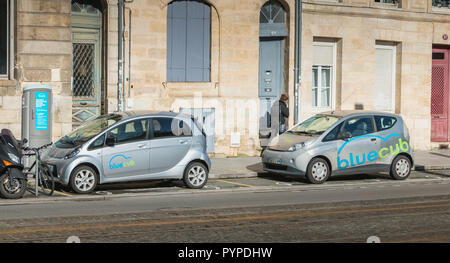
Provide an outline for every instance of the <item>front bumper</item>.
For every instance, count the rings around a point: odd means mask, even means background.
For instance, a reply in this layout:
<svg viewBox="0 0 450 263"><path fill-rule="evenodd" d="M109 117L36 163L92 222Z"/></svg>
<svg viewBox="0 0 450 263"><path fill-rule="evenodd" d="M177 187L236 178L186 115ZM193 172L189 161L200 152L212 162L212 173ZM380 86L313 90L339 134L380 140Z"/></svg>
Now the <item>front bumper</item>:
<svg viewBox="0 0 450 263"><path fill-rule="evenodd" d="M290 152L276 151L267 149L263 152L262 157L263 169L268 172L279 174L288 175L292 175L296 176L301 175L306 175L306 165L304 165L298 153L294 152Z"/></svg>
<svg viewBox="0 0 450 263"><path fill-rule="evenodd" d="M53 176L58 182L64 185L68 185L69 183L69 179L70 179L67 175L67 167L69 166L70 162L69 160L63 159L50 158L46 158L41 161L45 164L48 165Z"/></svg>

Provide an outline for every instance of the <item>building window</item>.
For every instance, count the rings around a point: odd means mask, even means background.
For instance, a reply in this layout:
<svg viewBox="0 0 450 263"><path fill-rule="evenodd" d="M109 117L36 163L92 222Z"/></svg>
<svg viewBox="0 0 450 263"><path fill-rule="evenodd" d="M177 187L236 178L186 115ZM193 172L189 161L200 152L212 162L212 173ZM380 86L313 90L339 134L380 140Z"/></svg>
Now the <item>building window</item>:
<svg viewBox="0 0 450 263"><path fill-rule="evenodd" d="M10 71L11 59L12 41L11 43L12 35L13 31L11 30L12 26L11 20L12 5L12 1L8 0L0 0L0 78L8 78Z"/></svg>
<svg viewBox="0 0 450 263"><path fill-rule="evenodd" d="M433 7L442 8L450 8L450 0L432 0L432 5Z"/></svg>
<svg viewBox="0 0 450 263"><path fill-rule="evenodd" d="M375 77L375 86L373 99L373 104L374 110L390 112L395 112L395 94L396 66L396 45L376 45L376 54Z"/></svg>
<svg viewBox="0 0 450 263"><path fill-rule="evenodd" d="M314 42L313 48L312 89L312 106L319 109L330 109L334 108L334 94L336 74L336 43L330 42Z"/></svg>
<svg viewBox="0 0 450 263"><path fill-rule="evenodd" d="M186 0L177 0L170 3L168 7L167 30L167 81L172 82L210 82L210 65L211 43L211 7L203 2Z"/></svg>

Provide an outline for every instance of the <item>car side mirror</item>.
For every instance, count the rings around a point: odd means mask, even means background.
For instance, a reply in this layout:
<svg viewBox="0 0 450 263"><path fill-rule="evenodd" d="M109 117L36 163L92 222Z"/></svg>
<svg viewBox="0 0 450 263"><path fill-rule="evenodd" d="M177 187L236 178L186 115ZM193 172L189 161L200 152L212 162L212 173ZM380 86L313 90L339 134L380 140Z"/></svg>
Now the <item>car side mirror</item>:
<svg viewBox="0 0 450 263"><path fill-rule="evenodd" d="M117 138L113 136L109 136L107 137L106 138L106 142L105 142L107 146L114 146L117 142Z"/></svg>
<svg viewBox="0 0 450 263"><path fill-rule="evenodd" d="M342 140L346 140L352 137L352 134L349 132L342 132L338 134L338 139Z"/></svg>

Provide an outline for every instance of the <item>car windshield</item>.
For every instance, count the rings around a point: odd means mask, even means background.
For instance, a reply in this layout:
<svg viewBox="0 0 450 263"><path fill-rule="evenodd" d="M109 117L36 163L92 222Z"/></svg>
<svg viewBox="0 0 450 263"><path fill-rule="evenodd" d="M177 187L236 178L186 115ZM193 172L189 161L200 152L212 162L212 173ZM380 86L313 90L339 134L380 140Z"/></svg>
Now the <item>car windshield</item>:
<svg viewBox="0 0 450 263"><path fill-rule="evenodd" d="M290 133L297 133L301 134L314 135L321 134L324 132L335 123L340 119L340 117L318 114L306 120L295 126L288 131Z"/></svg>
<svg viewBox="0 0 450 263"><path fill-rule="evenodd" d="M74 147L75 146L80 145L88 141L95 136L102 132L122 119L122 116L118 114L109 114L107 115L100 116L90 121L88 121L78 128L73 131L69 134L63 137L58 141L56 142L56 146L60 148Z"/></svg>

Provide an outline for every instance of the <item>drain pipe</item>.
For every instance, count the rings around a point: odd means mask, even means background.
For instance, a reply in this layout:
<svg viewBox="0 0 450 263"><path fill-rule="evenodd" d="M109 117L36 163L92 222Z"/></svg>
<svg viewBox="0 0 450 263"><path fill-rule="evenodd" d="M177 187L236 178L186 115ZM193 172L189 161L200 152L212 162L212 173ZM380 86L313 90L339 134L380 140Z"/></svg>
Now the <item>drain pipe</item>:
<svg viewBox="0 0 450 263"><path fill-rule="evenodd" d="M118 87L117 102L117 111L120 112L124 109L122 107L123 85L123 44L122 46L123 30L122 26L123 24L123 16L124 0L118 0L118 78L117 82Z"/></svg>
<svg viewBox="0 0 450 263"><path fill-rule="evenodd" d="M129 11L129 24L128 45L128 98L130 98L132 85L131 84L131 49L132 31L132 10L131 8L127 8Z"/></svg>
<svg viewBox="0 0 450 263"><path fill-rule="evenodd" d="M122 12L123 18L123 31L122 38L123 56L122 54L123 60L123 66L122 64L123 71L122 76L123 74L122 92L123 106L123 110L126 111L127 109L127 99L125 90L126 90L127 77L126 74L126 60L127 62L126 53L126 40L125 42L126 20L125 11L126 7L124 6L123 10L122 8L123 14Z"/></svg>
<svg viewBox="0 0 450 263"><path fill-rule="evenodd" d="M127 98L125 88L126 90L126 82L128 82L128 98L130 97L131 65L131 19L132 13L131 8L125 6L125 4L129 4L134 2L134 0L122 0L123 2L122 11L123 19L123 26L125 29L126 25L126 21L125 10L128 9L129 11L129 18L128 43L128 60L129 58L128 64L129 62L128 69L128 78L125 78L126 74L126 49L125 47L126 43L124 35L122 31L123 51L123 76L122 95L124 112L125 111L127 110Z"/></svg>
<svg viewBox="0 0 450 263"><path fill-rule="evenodd" d="M299 117L300 113L299 108L299 102L301 82L301 44L302 22L302 0L296 0L295 3L295 55L294 78L294 124L297 124L299 121Z"/></svg>

